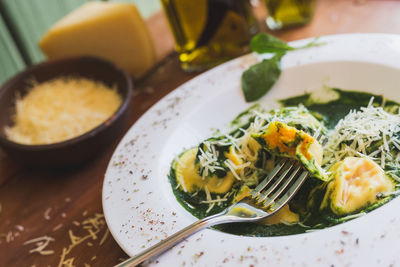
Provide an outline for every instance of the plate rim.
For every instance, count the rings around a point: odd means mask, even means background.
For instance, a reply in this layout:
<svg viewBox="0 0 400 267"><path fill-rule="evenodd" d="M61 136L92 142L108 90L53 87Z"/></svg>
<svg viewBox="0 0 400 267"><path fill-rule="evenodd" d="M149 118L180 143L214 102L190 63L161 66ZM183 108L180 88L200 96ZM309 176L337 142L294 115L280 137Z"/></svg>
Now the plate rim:
<svg viewBox="0 0 400 267"><path fill-rule="evenodd" d="M221 69L223 69L232 64L234 64L243 58L249 56L250 54L232 60L218 66L203 73L184 83L169 93L149 108L129 129L121 140L116 149L111 157L105 173L105 177L103 183L102 198L102 202L103 210L107 224L112 235L120 247L129 255L131 255L129 248L120 240L116 229L112 229L110 226L110 216L109 211L105 203L106 201L105 189L106 185L106 181L109 170L112 166L112 159L116 156L118 149L123 143L126 138L133 130L138 125L144 120L166 99L171 97L175 95L178 90L182 90L181 88L189 84L196 83L196 81L203 79L212 73L216 72ZM366 34L359 33L355 34L339 34L323 36L322 35L321 40L336 40L344 38L356 38L361 36L361 38L392 38L400 41L400 35L379 33L375 34ZM314 38L307 38L305 39L297 40L289 43L296 45L309 41ZM400 64L396 64L397 67L400 67Z"/></svg>

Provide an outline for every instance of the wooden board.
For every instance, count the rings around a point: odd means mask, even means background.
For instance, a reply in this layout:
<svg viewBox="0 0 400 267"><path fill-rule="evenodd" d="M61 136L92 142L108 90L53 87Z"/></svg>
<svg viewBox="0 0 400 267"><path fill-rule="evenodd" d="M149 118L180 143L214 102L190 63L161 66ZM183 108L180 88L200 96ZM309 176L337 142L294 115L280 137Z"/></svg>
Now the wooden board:
<svg viewBox="0 0 400 267"><path fill-rule="evenodd" d="M1 266L65 266L69 262L76 266L112 266L127 257L108 233L102 216L101 191L104 174L110 157L118 142L117 139L105 152L86 165L76 168L57 172L32 170L21 167L0 152L0 178L7 181L0 186L0 252ZM399 13L400 1L366 1L360 5L359 1L343 0L320 0L316 15L312 23L304 27L281 32L277 34L286 40L302 38L331 33L360 32L379 32L400 33ZM183 73L180 69L176 54L172 54L172 39L162 14L157 14L158 18L153 16L149 21L160 57L168 56L150 73L136 84L136 90L133 102L130 126L152 105L172 90L196 75ZM45 249L51 255L43 255L33 251L37 243L25 244L30 240L45 236L49 238L38 241L49 241ZM258 14L262 14L264 9L258 8ZM71 247L72 242L78 242L75 247ZM96 233L90 236L90 231Z"/></svg>

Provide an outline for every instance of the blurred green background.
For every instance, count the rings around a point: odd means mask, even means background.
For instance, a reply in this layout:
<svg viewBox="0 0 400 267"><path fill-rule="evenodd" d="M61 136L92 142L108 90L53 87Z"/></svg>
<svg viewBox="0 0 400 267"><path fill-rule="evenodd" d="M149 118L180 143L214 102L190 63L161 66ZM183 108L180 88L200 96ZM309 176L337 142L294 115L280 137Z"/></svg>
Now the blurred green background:
<svg viewBox="0 0 400 267"><path fill-rule="evenodd" d="M1 0L0 6L0 85L19 71L30 65L43 61L44 57L37 44L44 33L56 22L65 15L89 0ZM147 18L160 9L160 4L158 0L115 0L115 2L130 2L135 4L144 18Z"/></svg>

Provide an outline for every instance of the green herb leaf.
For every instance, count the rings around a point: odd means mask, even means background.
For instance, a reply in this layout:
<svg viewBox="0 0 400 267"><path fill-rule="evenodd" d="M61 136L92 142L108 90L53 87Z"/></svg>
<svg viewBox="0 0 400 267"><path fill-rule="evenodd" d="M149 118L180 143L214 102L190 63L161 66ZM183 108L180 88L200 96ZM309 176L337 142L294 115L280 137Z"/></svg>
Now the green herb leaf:
<svg viewBox="0 0 400 267"><path fill-rule="evenodd" d="M250 42L250 47L252 51L258 53L258 54L269 53L282 53L296 49L292 47L287 45L284 41L278 38L268 34L264 33L259 33L252 38Z"/></svg>
<svg viewBox="0 0 400 267"><path fill-rule="evenodd" d="M290 51L323 45L325 43L317 43L318 38L303 46L299 47L293 47L286 44L283 40L265 33L259 33L251 39L250 44L251 50L259 54L268 53L273 53L274 57L268 60L266 59L252 66L242 74L242 88L246 101L249 102L257 100L267 93L279 78L281 72L280 61L285 54Z"/></svg>
<svg viewBox="0 0 400 267"><path fill-rule="evenodd" d="M290 51L308 48L322 45L325 43L317 43L318 38L316 38L312 41L304 46L298 47L293 47L288 45L282 40L274 36L270 35L266 33L259 33L252 38L250 42L250 47L252 51L259 54L268 53L284 53Z"/></svg>
<svg viewBox="0 0 400 267"><path fill-rule="evenodd" d="M263 61L252 66L243 73L241 78L242 88L246 101L249 102L257 100L267 93L277 81L281 73L280 59L283 55L279 53L279 57L274 57L270 59L264 59Z"/></svg>

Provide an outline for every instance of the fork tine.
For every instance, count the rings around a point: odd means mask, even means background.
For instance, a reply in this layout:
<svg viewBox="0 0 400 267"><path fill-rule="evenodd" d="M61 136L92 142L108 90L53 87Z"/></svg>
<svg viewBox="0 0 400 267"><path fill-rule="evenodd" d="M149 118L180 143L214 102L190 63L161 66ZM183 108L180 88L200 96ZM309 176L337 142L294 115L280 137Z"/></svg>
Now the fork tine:
<svg viewBox="0 0 400 267"><path fill-rule="evenodd" d="M302 165L295 160L286 158L283 158L275 167L271 173L251 192L251 198L258 204L262 204L266 208L271 208L273 204L272 212L270 214L274 213L283 207L295 194L299 189L309 175L309 172L305 170L300 173L302 169ZM317 133L315 139L320 141L323 136L323 133ZM274 183L269 188L262 192L272 181ZM322 146L326 141L328 140L322 140ZM278 173L280 177L277 177Z"/></svg>
<svg viewBox="0 0 400 267"><path fill-rule="evenodd" d="M289 162L288 158L282 158L272 171L270 172L266 178L264 178L262 182L251 192L251 196L254 198L258 196L263 189L270 183L284 166Z"/></svg>
<svg viewBox="0 0 400 267"><path fill-rule="evenodd" d="M279 209L287 203L295 194L299 189L309 175L309 172L307 171L303 171L299 177L293 184L286 192L275 204L275 206Z"/></svg>
<svg viewBox="0 0 400 267"><path fill-rule="evenodd" d="M259 202L263 202L281 183L286 177L289 172L295 164L293 163L295 162L294 160L290 160L289 162L289 166L285 169L282 172L277 180L273 183L271 187L270 187L258 197L257 201Z"/></svg>
<svg viewBox="0 0 400 267"><path fill-rule="evenodd" d="M283 185L270 197L266 197L264 203L265 206L267 207L273 204L276 199L280 196L289 185L299 173L299 172L302 168L300 164L296 164L296 168L285 181ZM266 196L268 196L267 194Z"/></svg>

